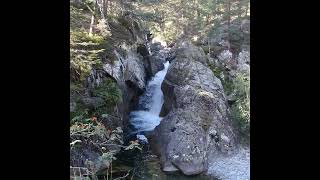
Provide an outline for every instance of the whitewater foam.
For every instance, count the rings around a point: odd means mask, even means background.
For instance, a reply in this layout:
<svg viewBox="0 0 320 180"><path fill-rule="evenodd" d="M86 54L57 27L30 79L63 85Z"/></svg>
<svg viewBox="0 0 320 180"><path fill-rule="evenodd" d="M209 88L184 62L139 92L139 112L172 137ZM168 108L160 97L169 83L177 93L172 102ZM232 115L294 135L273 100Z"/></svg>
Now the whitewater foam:
<svg viewBox="0 0 320 180"><path fill-rule="evenodd" d="M154 130L154 128L160 124L161 118L159 116L162 106L164 102L163 95L163 93L161 89L161 85L164 79L168 69L169 65L169 61L168 61L164 63L164 69L156 73L154 77L149 81L145 92L140 98L138 108L139 106L139 110L131 112L130 115L130 123L134 126L135 130L133 133L137 133L146 131L150 131Z"/></svg>

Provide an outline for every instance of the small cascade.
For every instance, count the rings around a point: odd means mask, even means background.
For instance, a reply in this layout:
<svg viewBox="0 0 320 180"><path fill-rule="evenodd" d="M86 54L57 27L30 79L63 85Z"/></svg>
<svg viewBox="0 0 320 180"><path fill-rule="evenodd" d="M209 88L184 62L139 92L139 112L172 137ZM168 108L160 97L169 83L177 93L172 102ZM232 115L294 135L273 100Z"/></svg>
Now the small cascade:
<svg viewBox="0 0 320 180"><path fill-rule="evenodd" d="M164 63L164 69L155 74L155 75L149 82L146 87L146 91L145 92L140 98L139 103L138 110L130 113L130 122L133 126L135 130L131 133L138 133L148 131L152 131L160 123L161 119L159 116L161 109L162 106L164 102L163 95L161 88L161 85L167 72L169 66L169 62L168 61Z"/></svg>

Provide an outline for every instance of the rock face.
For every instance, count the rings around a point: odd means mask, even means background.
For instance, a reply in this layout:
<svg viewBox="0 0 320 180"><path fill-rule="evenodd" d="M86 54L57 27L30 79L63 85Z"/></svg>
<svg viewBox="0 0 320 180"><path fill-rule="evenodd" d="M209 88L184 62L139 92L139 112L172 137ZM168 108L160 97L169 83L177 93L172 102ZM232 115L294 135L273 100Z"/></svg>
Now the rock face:
<svg viewBox="0 0 320 180"><path fill-rule="evenodd" d="M108 63L103 65L104 71L115 79L121 90L123 95L123 103L120 104L120 114L122 115L124 130L127 126L129 117L128 116L130 111L134 109L137 105L139 100L139 96L143 93L146 85L147 79L147 70L144 61L144 57L136 52L136 46L134 46L129 49L125 56L120 55L116 50L115 53L117 56L117 60L112 64Z"/></svg>
<svg viewBox="0 0 320 180"><path fill-rule="evenodd" d="M250 21L248 20L243 20L241 23L241 28L242 32L249 34L250 34Z"/></svg>
<svg viewBox="0 0 320 180"><path fill-rule="evenodd" d="M106 115L102 117L98 117L104 126L99 130L103 134L107 134L107 129L103 127L114 129L118 127L125 129L128 122L128 115L132 108L135 107L138 102L138 97L143 93L146 83L146 75L142 57L134 52L135 46L131 46L125 54L125 56L121 55L117 51L113 51L118 58L112 63L107 63L103 64L103 69L98 69L100 70L93 69L90 75L87 79L88 93L84 96L80 98L80 102L87 108L92 109L96 109L104 105L104 100L99 97L94 97L90 92L90 88L94 88L102 84L104 79L107 77L114 79L118 85L122 92L122 103L119 103L116 110L112 113ZM94 167L94 173L99 172L107 167L102 158L101 150L91 143L93 142L103 143L102 142L110 141L105 137L99 137L91 136L92 142L82 138L82 142L80 147L73 148L70 152L71 164L74 167ZM118 153L120 150L119 146L104 146L109 150L114 150ZM72 111L76 110L76 104L70 100L70 107ZM92 165L86 165L86 159L94 164ZM120 143L118 141L113 143L114 144Z"/></svg>
<svg viewBox="0 0 320 180"><path fill-rule="evenodd" d="M143 63L145 68L145 72L147 77L153 77L156 73L164 68L164 64L168 59L170 57L170 53L171 53L169 48L166 48L159 43L157 42L156 42L149 45L149 51L146 45L140 45L137 50L137 51L143 58ZM149 52L150 50L150 54Z"/></svg>
<svg viewBox="0 0 320 180"><path fill-rule="evenodd" d="M97 117L102 123L98 130L99 134L107 134L108 132L106 128L115 129L119 127L124 130L127 126L129 113L138 102L138 97L143 93L147 80L146 66L144 62L144 56L137 52L138 46L146 43L145 35L137 20L127 17L119 17L118 19L109 23L112 36L108 39L105 52L101 56L102 67L98 66L93 67L90 74L86 79L86 81L81 89L81 93L70 94L70 112L75 114L79 111L85 111L86 109L90 109L90 111L103 110ZM87 137L81 139L81 146L75 146L70 152L70 165L74 167L89 167L86 163L86 159L94 164L95 170L99 171L106 167L100 163L102 154L101 149L96 147L92 143L99 143L106 142L107 138L106 136L100 137L90 136L92 142L87 140ZM94 90L102 84L106 78L114 80L122 91L123 99L122 103L118 103L117 106L110 107L110 112L106 112L104 99L94 96ZM112 146L110 147L105 147L109 150L116 150L117 153L121 149L117 146ZM102 112L108 115L101 116ZM121 140L124 134L120 134ZM117 141L112 144L120 143Z"/></svg>
<svg viewBox="0 0 320 180"><path fill-rule="evenodd" d="M233 79L237 73L243 73L250 74L250 52L246 50L242 50L235 58L234 55L228 50L224 50L219 54L217 59L213 60L214 59L210 58L209 63L211 66L215 66L218 67L223 70Z"/></svg>
<svg viewBox="0 0 320 180"><path fill-rule="evenodd" d="M161 165L164 171L173 171L180 170L186 175L190 175L199 174L206 171L208 167L208 158L214 158L217 156L230 154L236 148L236 135L232 127L225 95L220 81L205 64L206 60L203 50L185 42L178 44L175 53L176 57L169 67L168 72L162 85L162 90L164 94L164 104L160 115L165 116L154 132L156 143L155 148L160 156Z"/></svg>
<svg viewBox="0 0 320 180"><path fill-rule="evenodd" d="M119 82L124 81L122 82L129 81L137 86L137 88L141 89L142 91L145 86L146 80L146 76L142 59L142 57L139 57L135 52L134 54L133 50L129 50L129 51L126 57L122 57L117 51L114 52L116 55L118 59L111 64L111 63L104 64L103 67L104 71L106 72Z"/></svg>
<svg viewBox="0 0 320 180"><path fill-rule="evenodd" d="M150 62L151 68L150 66L152 76L154 76L157 72L162 70L163 68L164 70L164 64L168 59L170 55L170 49L164 47L159 43L154 43L150 45L151 56L150 57Z"/></svg>

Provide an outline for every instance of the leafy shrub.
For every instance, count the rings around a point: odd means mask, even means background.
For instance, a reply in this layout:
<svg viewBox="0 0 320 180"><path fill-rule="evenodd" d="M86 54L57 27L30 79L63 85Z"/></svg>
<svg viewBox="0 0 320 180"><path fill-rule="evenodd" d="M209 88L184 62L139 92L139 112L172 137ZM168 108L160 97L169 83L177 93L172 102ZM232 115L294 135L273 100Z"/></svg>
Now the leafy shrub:
<svg viewBox="0 0 320 180"><path fill-rule="evenodd" d="M70 82L70 92L73 93L79 93L77 94L83 93L81 92L85 89L84 88L81 83L76 83Z"/></svg>
<svg viewBox="0 0 320 180"><path fill-rule="evenodd" d="M89 36L88 32L82 31L70 31L70 36L71 44L75 43L88 42L100 44L104 42L104 40L105 40L103 36L98 35L94 34L91 36Z"/></svg>
<svg viewBox="0 0 320 180"><path fill-rule="evenodd" d="M124 150L132 150L137 149L142 150L138 141L133 141L127 146L123 146L124 142L122 140L123 130L119 127L112 129L105 127L96 117L86 118L83 116L79 116L72 119L73 123L70 128L70 146L71 150L75 150L79 152L85 151L91 147L95 147L97 152L100 154L97 159L88 160L88 158L85 162L85 168L89 169L93 176L99 174L100 170L107 169L107 174L112 173L109 169L112 165L113 161L117 159L115 156L119 150L112 149L114 148L108 149L109 145L111 145L124 148Z"/></svg>
<svg viewBox="0 0 320 180"><path fill-rule="evenodd" d="M87 32L81 31L71 31L70 34L70 43L71 47L70 52L70 67L72 75L72 77L78 77L74 79L76 79L81 82L85 81L86 77L90 74L91 71L93 66L97 66L100 67L102 63L101 62L101 57L104 53L105 52L104 45L106 42L105 38L102 36L97 35L89 36Z"/></svg>
<svg viewBox="0 0 320 180"><path fill-rule="evenodd" d="M250 135L250 78L249 74L244 73L240 72L237 73L234 79L231 79L225 71L221 68L217 66L212 65L208 65L214 74L216 76L220 79L225 91L226 95L231 95L235 97L235 103L231 105L231 114L232 118L236 125L236 127L239 127L240 133L245 137ZM221 75L226 75L222 78Z"/></svg>
<svg viewBox="0 0 320 180"><path fill-rule="evenodd" d="M101 85L97 87L93 90L93 94L94 96L103 98L105 100L106 104L113 106L117 104L122 102L122 95L121 91L118 86L117 83L110 78L109 78L105 80L104 81Z"/></svg>
<svg viewBox="0 0 320 180"><path fill-rule="evenodd" d="M209 67L213 73L214 75L214 76L218 77L221 81L222 84L224 88L225 93L227 94L231 94L234 88L233 85L234 85L232 81L227 74L224 69L218 66L210 65L209 66Z"/></svg>
<svg viewBox="0 0 320 180"><path fill-rule="evenodd" d="M232 105L231 110L233 118L238 125L239 129L240 127L240 132L245 136L249 136L250 134L250 78L248 74L240 73L238 73L234 81L234 94L235 92L237 98L236 103Z"/></svg>

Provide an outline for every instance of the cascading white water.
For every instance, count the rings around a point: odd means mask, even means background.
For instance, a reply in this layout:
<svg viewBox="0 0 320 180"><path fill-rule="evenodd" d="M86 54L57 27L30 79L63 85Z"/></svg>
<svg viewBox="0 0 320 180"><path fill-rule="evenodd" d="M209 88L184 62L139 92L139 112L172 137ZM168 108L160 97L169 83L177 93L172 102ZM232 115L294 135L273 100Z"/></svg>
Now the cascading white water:
<svg viewBox="0 0 320 180"><path fill-rule="evenodd" d="M130 123L134 126L135 130L133 133L145 132L146 131L151 131L160 123L161 119L159 116L161 109L162 106L164 102L163 97L163 93L161 89L161 85L167 72L169 65L169 61L168 61L164 63L164 69L156 73L154 77L151 79L146 87L146 90L144 94L140 97L139 104L138 108L139 110L131 112L130 115Z"/></svg>

